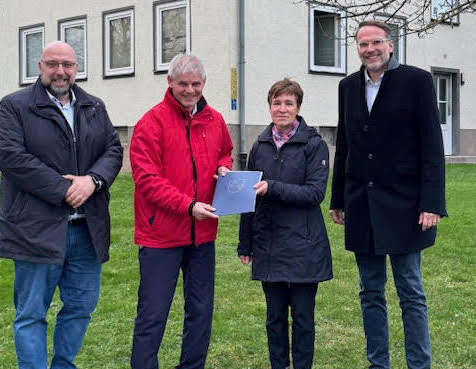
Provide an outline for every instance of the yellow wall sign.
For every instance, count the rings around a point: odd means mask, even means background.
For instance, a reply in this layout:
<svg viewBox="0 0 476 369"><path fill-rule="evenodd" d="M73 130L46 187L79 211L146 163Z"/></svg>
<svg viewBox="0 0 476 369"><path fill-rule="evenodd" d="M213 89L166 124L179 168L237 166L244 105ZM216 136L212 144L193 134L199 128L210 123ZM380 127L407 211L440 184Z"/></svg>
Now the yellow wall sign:
<svg viewBox="0 0 476 369"><path fill-rule="evenodd" d="M237 110L237 103L238 85L238 81L237 68L231 68L231 72L230 77L231 78L230 83L231 91L230 89L231 95L231 110Z"/></svg>

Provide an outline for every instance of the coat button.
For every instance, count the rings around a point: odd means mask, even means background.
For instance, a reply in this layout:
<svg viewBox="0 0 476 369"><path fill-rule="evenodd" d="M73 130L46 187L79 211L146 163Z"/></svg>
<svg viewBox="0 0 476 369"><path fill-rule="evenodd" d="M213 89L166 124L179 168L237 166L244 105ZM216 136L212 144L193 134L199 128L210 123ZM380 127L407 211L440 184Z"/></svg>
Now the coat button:
<svg viewBox="0 0 476 369"><path fill-rule="evenodd" d="M373 159L373 154L371 153L368 154L368 159L371 159L369 160Z"/></svg>
<svg viewBox="0 0 476 369"><path fill-rule="evenodd" d="M373 187L374 185L373 181L369 181L368 183L368 187Z"/></svg>
<svg viewBox="0 0 476 369"><path fill-rule="evenodd" d="M278 160L279 158L279 156L278 155L274 155L273 158L274 160Z"/></svg>
<svg viewBox="0 0 476 369"><path fill-rule="evenodd" d="M363 127L363 131L366 132L368 131L368 126L366 123Z"/></svg>

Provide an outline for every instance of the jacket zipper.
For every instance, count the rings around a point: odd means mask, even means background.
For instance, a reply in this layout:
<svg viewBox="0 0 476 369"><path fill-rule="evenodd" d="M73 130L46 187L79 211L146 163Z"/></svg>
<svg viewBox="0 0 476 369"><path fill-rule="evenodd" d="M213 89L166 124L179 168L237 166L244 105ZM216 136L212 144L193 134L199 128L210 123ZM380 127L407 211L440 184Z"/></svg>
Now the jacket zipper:
<svg viewBox="0 0 476 369"><path fill-rule="evenodd" d="M73 156L75 165L75 175L79 177L80 173L78 155L78 151L77 134L76 136L78 122L79 112L79 104L75 107L75 111L73 119L73 128L72 130L66 118L60 110L56 106L56 108L60 115L63 119L66 124L67 128L71 135ZM74 212L81 212L78 207L76 210L72 208Z"/></svg>
<svg viewBox="0 0 476 369"><path fill-rule="evenodd" d="M193 175L194 187L194 201L198 200L197 199L197 173L195 161L193 156L192 147L190 136L190 132L191 120L192 119L186 118L185 124L186 128L188 144L189 144L191 162L192 162ZM195 219L192 215L191 234L191 244L195 246Z"/></svg>
<svg viewBox="0 0 476 369"><path fill-rule="evenodd" d="M77 136L75 132L76 130L77 132L78 113L79 115L78 107L75 108L75 113L73 118L74 126L74 130L72 129L71 128L67 120L59 108L55 106L56 111L57 111L62 118L67 128L66 128L69 133L70 131L71 136L70 138L72 142L73 150L73 154L75 165L75 172L74 174L78 176L80 175L79 165L77 153Z"/></svg>
<svg viewBox="0 0 476 369"><path fill-rule="evenodd" d="M270 279L271 275L270 270L272 270L272 265L274 249L273 245L275 244L274 237L275 233L273 229L272 234L272 239L270 240L270 244L268 256L268 273L267 278ZM278 149L273 139L271 139L271 144L276 152L273 155L273 160L275 156L279 162L280 160L280 150L281 148ZM281 170L279 166L279 173L278 178L280 178ZM270 223L273 224L273 220L271 219ZM270 217L273 218L273 214L271 214ZM279 165L280 166L280 162Z"/></svg>

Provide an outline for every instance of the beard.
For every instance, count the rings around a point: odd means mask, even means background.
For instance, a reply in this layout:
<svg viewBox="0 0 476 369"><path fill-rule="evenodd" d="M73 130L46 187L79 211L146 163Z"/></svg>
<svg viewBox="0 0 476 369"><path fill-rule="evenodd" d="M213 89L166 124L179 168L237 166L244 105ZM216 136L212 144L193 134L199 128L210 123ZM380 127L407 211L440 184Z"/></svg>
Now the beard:
<svg viewBox="0 0 476 369"><path fill-rule="evenodd" d="M41 81L43 85L53 96L57 98L62 97L68 94L69 94L70 91L73 85L73 84L69 82L65 85L60 87L54 85L51 80L48 84L45 80L44 82L42 78Z"/></svg>
<svg viewBox="0 0 476 369"><path fill-rule="evenodd" d="M386 63L383 61L379 61L377 62L364 64L368 71L375 72L383 71L386 69L388 62Z"/></svg>
<svg viewBox="0 0 476 369"><path fill-rule="evenodd" d="M364 57L361 57L361 60L364 65L368 71L377 73L378 72L382 72L386 70L390 59L390 57L382 53L377 53L378 59L370 62Z"/></svg>

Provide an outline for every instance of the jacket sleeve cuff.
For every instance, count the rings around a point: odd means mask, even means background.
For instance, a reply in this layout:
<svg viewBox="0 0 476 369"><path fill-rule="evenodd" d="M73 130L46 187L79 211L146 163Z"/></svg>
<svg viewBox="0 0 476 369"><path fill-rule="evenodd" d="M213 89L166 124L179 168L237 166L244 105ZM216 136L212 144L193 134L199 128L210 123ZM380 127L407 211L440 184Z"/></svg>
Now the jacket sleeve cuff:
<svg viewBox="0 0 476 369"><path fill-rule="evenodd" d="M192 216L193 214L193 208L195 205L197 201L195 200L193 200L190 204L188 208L188 212L189 216Z"/></svg>

